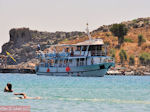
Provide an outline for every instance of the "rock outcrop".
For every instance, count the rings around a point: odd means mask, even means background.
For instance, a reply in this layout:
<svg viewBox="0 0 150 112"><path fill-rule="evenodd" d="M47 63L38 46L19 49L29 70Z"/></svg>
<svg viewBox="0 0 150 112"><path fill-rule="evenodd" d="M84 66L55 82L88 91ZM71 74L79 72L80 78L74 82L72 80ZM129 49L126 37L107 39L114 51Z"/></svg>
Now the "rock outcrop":
<svg viewBox="0 0 150 112"><path fill-rule="evenodd" d="M148 18L141 18L135 19L131 21L121 22L121 23L126 25L129 29L135 28L148 27L150 24L150 17L146 17ZM109 32L110 30L109 29L111 28L112 24L110 25L105 25L101 26L97 29L92 32Z"/></svg>
<svg viewBox="0 0 150 112"><path fill-rule="evenodd" d="M6 51L10 52L17 61L17 63L14 63L9 57L8 60L8 64L18 64L23 62L27 62L35 58L36 57L36 53L37 45L40 44L42 50L46 49L48 46L46 45L56 44L61 41L65 39L74 39L78 37L84 36L86 34L83 32L76 32L78 31L72 32L57 32L53 33L45 32L34 31L29 29L30 28L24 28L14 29L15 28L11 29L9 33L10 37L10 41L6 43L2 46L2 53L0 54L6 54Z"/></svg>

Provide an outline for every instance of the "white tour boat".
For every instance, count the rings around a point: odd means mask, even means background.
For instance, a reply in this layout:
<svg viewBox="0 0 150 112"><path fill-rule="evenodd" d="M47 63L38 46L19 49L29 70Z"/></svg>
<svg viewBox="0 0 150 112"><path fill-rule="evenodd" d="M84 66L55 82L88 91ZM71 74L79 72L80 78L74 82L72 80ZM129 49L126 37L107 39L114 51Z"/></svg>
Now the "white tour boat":
<svg viewBox="0 0 150 112"><path fill-rule="evenodd" d="M48 53L43 53L42 51L38 51L40 52L38 55L39 60L39 64L36 67L36 74L39 75L58 76L74 76L93 77L102 77L106 74L110 67L114 66L115 64L114 58L107 56L107 48L102 39L92 39L87 26L87 32L89 39L89 40L75 44L71 45L63 45L65 44L57 45L51 45L50 48L54 50Z"/></svg>

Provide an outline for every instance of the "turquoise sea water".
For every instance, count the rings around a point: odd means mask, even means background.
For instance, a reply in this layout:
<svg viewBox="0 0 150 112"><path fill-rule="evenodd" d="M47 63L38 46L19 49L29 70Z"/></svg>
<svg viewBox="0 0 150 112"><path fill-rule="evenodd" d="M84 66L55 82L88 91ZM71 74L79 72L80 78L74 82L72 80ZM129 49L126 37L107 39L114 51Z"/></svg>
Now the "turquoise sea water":
<svg viewBox="0 0 150 112"><path fill-rule="evenodd" d="M31 74L0 74L0 106L5 105L5 106L10 105L18 105L31 106L31 112L150 112L150 77L146 76L116 76L94 77L96 78L90 77L69 77L39 76ZM42 98L37 100L25 99L19 99L11 93L4 93L3 90L7 83L8 82L12 83L13 87L14 93L22 92L26 93L29 97L40 97Z"/></svg>

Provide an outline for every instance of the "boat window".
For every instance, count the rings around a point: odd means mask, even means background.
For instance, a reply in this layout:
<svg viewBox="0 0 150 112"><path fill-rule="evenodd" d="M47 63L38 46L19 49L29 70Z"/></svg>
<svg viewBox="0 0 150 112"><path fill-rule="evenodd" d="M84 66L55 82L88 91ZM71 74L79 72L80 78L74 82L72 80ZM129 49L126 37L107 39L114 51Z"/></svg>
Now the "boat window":
<svg viewBox="0 0 150 112"><path fill-rule="evenodd" d="M55 60L55 67L59 66L58 65L58 60Z"/></svg>
<svg viewBox="0 0 150 112"><path fill-rule="evenodd" d="M91 45L93 46L89 46L89 51L95 50L95 46Z"/></svg>
<svg viewBox="0 0 150 112"><path fill-rule="evenodd" d="M84 61L84 58L80 58L80 61Z"/></svg>
<svg viewBox="0 0 150 112"><path fill-rule="evenodd" d="M59 63L59 67L62 67L63 61L64 60L60 60Z"/></svg>
<svg viewBox="0 0 150 112"><path fill-rule="evenodd" d="M97 48L98 50L102 50L102 46L100 45L98 45Z"/></svg>
<svg viewBox="0 0 150 112"><path fill-rule="evenodd" d="M105 55L105 47L101 45L93 45L91 46L90 46L88 51L91 51L91 56L98 56Z"/></svg>
<svg viewBox="0 0 150 112"><path fill-rule="evenodd" d="M55 64L58 64L58 60L55 60Z"/></svg>
<svg viewBox="0 0 150 112"><path fill-rule="evenodd" d="M47 63L45 63L45 67L49 67L49 64Z"/></svg>
<svg viewBox="0 0 150 112"><path fill-rule="evenodd" d="M86 51L87 47L88 46L83 46L83 47L82 51Z"/></svg>
<svg viewBox="0 0 150 112"><path fill-rule="evenodd" d="M95 54L96 46L92 45L94 46L90 46L91 56L95 56Z"/></svg>
<svg viewBox="0 0 150 112"><path fill-rule="evenodd" d="M80 58L80 66L83 66L84 64L84 58Z"/></svg>
<svg viewBox="0 0 150 112"><path fill-rule="evenodd" d="M77 66L79 66L79 59L77 59Z"/></svg>
<svg viewBox="0 0 150 112"><path fill-rule="evenodd" d="M81 46L77 46L77 51L80 51L81 50Z"/></svg>
<svg viewBox="0 0 150 112"><path fill-rule="evenodd" d="M42 63L40 65L41 67L45 67L43 66L46 64Z"/></svg>
<svg viewBox="0 0 150 112"><path fill-rule="evenodd" d="M72 64L72 59L71 60L70 58L69 63Z"/></svg>
<svg viewBox="0 0 150 112"><path fill-rule="evenodd" d="M68 65L68 61L69 60L65 59L63 65L63 67L66 67Z"/></svg>

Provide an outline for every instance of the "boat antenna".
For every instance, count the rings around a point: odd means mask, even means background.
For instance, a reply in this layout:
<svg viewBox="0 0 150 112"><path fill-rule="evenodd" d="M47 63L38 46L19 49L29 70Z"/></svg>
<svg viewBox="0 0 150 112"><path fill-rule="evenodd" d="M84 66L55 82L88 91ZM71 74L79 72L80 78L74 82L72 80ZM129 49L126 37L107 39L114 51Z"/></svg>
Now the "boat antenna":
<svg viewBox="0 0 150 112"><path fill-rule="evenodd" d="M90 32L89 33L88 23L85 25L87 25L86 32L87 30L87 34L88 36L90 41L92 41L92 38Z"/></svg>

